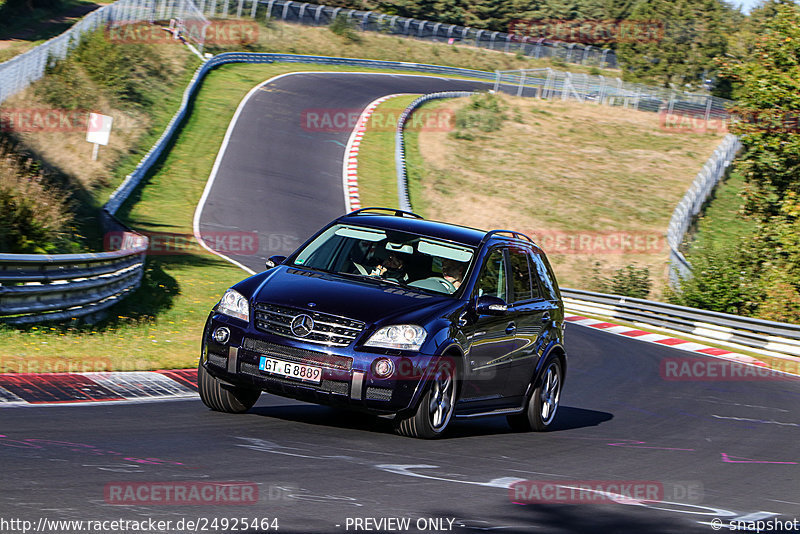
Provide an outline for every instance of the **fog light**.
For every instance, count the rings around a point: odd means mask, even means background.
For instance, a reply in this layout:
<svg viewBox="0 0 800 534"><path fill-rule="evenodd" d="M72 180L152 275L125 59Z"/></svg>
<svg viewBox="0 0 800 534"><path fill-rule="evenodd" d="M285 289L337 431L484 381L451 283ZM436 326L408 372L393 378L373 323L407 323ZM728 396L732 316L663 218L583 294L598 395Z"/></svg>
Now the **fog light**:
<svg viewBox="0 0 800 534"><path fill-rule="evenodd" d="M394 363L389 359L383 358L379 358L373 365L373 370L375 375L379 378L388 378L393 374L394 370Z"/></svg>
<svg viewBox="0 0 800 534"><path fill-rule="evenodd" d="M215 341L221 344L227 343L230 338L230 330L225 327L219 327L213 331L212 337Z"/></svg>

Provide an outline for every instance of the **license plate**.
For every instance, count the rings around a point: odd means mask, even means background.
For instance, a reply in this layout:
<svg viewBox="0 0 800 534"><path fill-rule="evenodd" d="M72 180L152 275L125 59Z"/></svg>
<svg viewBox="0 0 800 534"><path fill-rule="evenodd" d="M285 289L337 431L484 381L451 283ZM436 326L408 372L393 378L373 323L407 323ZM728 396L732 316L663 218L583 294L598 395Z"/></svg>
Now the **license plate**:
<svg viewBox="0 0 800 534"><path fill-rule="evenodd" d="M262 356L259 363L259 369L267 373L274 374L289 378L297 379L308 382L317 383L321 383L322 368L297 363L274 359Z"/></svg>

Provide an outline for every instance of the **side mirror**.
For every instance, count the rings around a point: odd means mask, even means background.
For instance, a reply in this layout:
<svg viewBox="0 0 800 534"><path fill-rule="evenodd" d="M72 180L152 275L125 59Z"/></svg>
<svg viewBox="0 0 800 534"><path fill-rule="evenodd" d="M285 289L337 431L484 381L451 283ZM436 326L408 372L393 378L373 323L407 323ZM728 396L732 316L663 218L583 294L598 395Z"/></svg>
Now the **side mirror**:
<svg viewBox="0 0 800 534"><path fill-rule="evenodd" d="M497 297L485 295L478 298L475 307L477 313L484 315L502 315L506 313L508 307L506 303L503 299Z"/></svg>
<svg viewBox="0 0 800 534"><path fill-rule="evenodd" d="M273 255L266 260L265 264L267 269L273 268L283 263L287 259L286 256L277 255Z"/></svg>

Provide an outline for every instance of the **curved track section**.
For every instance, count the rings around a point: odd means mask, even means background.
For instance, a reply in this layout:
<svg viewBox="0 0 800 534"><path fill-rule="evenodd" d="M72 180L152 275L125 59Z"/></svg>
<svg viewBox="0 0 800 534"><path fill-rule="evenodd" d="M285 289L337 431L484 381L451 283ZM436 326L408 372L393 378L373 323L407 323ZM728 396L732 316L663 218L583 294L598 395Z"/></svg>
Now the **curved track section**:
<svg viewBox="0 0 800 534"><path fill-rule="evenodd" d="M170 520L169 532L203 531L185 522L207 520L205 532L222 532L220 518L277 519L281 533L410 532L613 532L652 533L712 532L712 521L727 531L728 521L789 520L800 516L800 447L798 443L800 384L796 380L669 375L669 365L686 357L687 353L570 324L566 334L571 363L556 427L549 433L512 434L502 417L455 423L448 440L420 441L393 436L387 421L265 395L251 412L238 416L210 412L197 400L115 405L11 408L0 411L0 517L37 522L41 520ZM270 232L261 236L287 235L283 250L271 243L269 253L285 252L343 210L341 159L348 132L307 132L298 125L301 111L314 108L359 109L381 94L475 87L468 82L393 76L317 74L286 76L253 93L232 132L201 217L202 229ZM219 492L198 503L165 503L167 488L200 482L215 483L243 482L256 490L247 505L231 506L231 493ZM657 489L641 500L588 491L568 493L578 485L609 488L606 481L645 483ZM553 484L543 503L517 504L533 497L509 492L509 487L524 480ZM234 258L255 269L261 269L261 255ZM559 487L576 501L567 504L551 489ZM248 532L270 532L263 522Z"/></svg>
<svg viewBox="0 0 800 534"><path fill-rule="evenodd" d="M258 236L258 254L231 253L226 256L254 271L263 270L263 257L274 254L288 254L321 227L346 212L341 173L344 151L356 119L367 105L378 98L393 93L424 93L451 90L489 89L490 84L436 77L391 74L297 73L280 76L259 87L242 103L218 157L209 187L195 218L200 235L222 235L227 232L252 232Z"/></svg>

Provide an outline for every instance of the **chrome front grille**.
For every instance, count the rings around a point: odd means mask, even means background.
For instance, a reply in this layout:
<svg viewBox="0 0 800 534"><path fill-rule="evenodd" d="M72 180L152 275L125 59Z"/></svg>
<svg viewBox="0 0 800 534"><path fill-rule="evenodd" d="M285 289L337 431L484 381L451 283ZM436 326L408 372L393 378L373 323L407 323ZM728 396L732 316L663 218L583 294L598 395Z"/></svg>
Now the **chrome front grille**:
<svg viewBox="0 0 800 534"><path fill-rule="evenodd" d="M350 371L352 367L352 358L344 356L329 354L280 345L252 338L244 338L242 348L258 355L264 355L299 363L346 371Z"/></svg>
<svg viewBox="0 0 800 534"><path fill-rule="evenodd" d="M347 318L311 311L263 303L255 303L255 325L257 329L264 332L298 340L330 346L347 346L355 339L365 326L363 322ZM293 331L292 324L295 319L304 314L313 320L313 326L307 334L298 328Z"/></svg>

